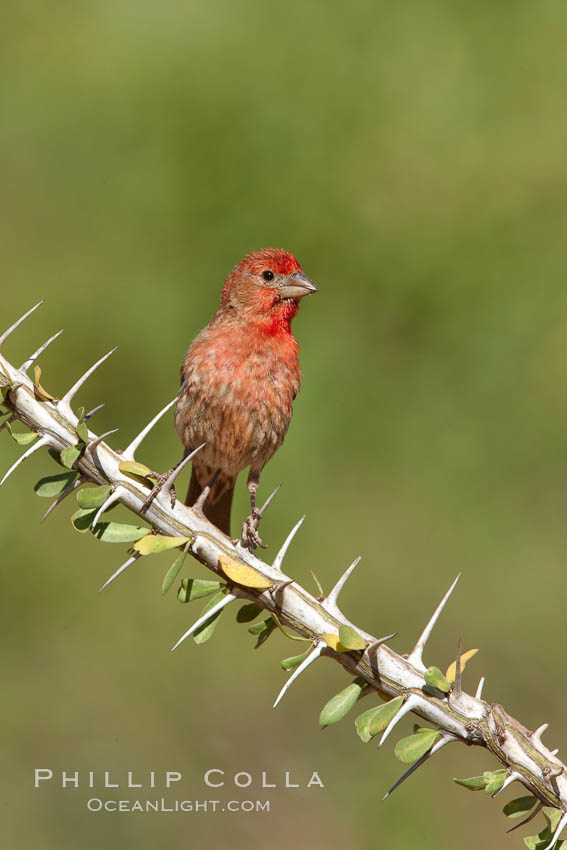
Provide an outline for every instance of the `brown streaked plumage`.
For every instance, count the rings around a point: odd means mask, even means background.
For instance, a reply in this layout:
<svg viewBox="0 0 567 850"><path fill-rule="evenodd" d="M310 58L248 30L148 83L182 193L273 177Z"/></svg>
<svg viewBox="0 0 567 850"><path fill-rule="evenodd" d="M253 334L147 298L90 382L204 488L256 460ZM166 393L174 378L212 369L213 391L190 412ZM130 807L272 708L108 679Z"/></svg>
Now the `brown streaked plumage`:
<svg viewBox="0 0 567 850"><path fill-rule="evenodd" d="M181 368L181 389L175 415L176 430L188 452L206 443L193 462L192 475L186 503L193 504L217 470L218 474L204 505L204 514L223 532L230 535L230 511L236 478L243 469L250 467L248 482L252 511L242 531L248 545L255 547L261 542L257 534L258 516L255 500L259 477L263 468L283 442L292 414L292 404L301 384L298 344L291 331L291 322L297 311L300 298L317 290L291 253L278 249L266 249L247 255L233 270L224 283L219 307L210 324L199 333L189 348Z"/></svg>

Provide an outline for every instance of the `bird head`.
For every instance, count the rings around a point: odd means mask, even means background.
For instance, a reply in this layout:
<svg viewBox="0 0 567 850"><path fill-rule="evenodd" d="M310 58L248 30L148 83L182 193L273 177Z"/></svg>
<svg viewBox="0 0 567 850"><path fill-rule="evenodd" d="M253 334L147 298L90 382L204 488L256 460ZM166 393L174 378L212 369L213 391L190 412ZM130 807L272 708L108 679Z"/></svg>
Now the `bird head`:
<svg viewBox="0 0 567 850"><path fill-rule="evenodd" d="M253 252L245 256L234 268L225 281L221 296L221 309L235 311L247 316L256 315L260 317L276 313L291 319L297 311L300 299L317 291L316 287L310 279L302 270L295 256L288 251L271 248Z"/></svg>

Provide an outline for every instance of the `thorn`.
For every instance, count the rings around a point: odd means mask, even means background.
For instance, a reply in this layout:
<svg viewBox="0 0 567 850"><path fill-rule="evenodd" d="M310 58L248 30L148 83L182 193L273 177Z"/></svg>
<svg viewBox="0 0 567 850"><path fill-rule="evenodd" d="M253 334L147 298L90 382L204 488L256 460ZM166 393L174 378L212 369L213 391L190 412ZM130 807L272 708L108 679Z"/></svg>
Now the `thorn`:
<svg viewBox="0 0 567 850"><path fill-rule="evenodd" d="M105 403L102 403L97 406L87 413L86 413L84 417L84 421L88 421L92 416L102 408L105 406Z"/></svg>
<svg viewBox="0 0 567 850"><path fill-rule="evenodd" d="M52 342L56 339L63 333L63 329L51 336L46 342L45 342L31 355L25 360L19 368L19 371L24 371L22 372L27 373L32 364L36 361Z"/></svg>
<svg viewBox="0 0 567 850"><path fill-rule="evenodd" d="M355 568L361 560L360 556L355 559L338 580L327 596L323 601L323 605L327 610L331 610L336 615L340 615L340 611L337 604L338 597L346 582Z"/></svg>
<svg viewBox="0 0 567 850"><path fill-rule="evenodd" d="M74 480L50 505L42 518L41 522L44 522L54 509L69 495L83 483L88 479L85 479L80 476Z"/></svg>
<svg viewBox="0 0 567 850"><path fill-rule="evenodd" d="M122 456L124 460L134 460L134 456L135 452L144 439L154 426L161 418L177 401L177 395L173 400L166 405L142 430L128 446L123 452Z"/></svg>
<svg viewBox="0 0 567 850"><path fill-rule="evenodd" d="M204 505L217 478L221 470L218 468L213 475L207 484L203 489L195 502L190 508L203 518L205 513L203 511Z"/></svg>
<svg viewBox="0 0 567 850"><path fill-rule="evenodd" d="M423 663L422 656L424 648L439 617L443 609L455 587L462 573L459 573L440 603L429 621L411 653L408 656L407 660L423 673L427 669Z"/></svg>
<svg viewBox="0 0 567 850"><path fill-rule="evenodd" d="M475 694L475 698L480 700L482 697L482 693L485 681L485 677L481 677L478 684Z"/></svg>
<svg viewBox="0 0 567 850"><path fill-rule="evenodd" d="M120 428L116 428L108 431L90 441L89 442L86 447L87 450L92 453L93 449L97 448L100 443L107 437L112 434L117 432Z"/></svg>
<svg viewBox="0 0 567 850"><path fill-rule="evenodd" d="M403 717L419 704L420 698L413 694L408 697L408 698L391 721L385 730L377 747L381 747L394 728Z"/></svg>
<svg viewBox="0 0 567 850"><path fill-rule="evenodd" d="M22 316L0 336L0 348L16 328L20 325L39 307L44 303L45 299L42 299L33 307L29 310Z"/></svg>
<svg viewBox="0 0 567 850"><path fill-rule="evenodd" d="M0 481L0 485L1 487L13 471L29 457L41 448L49 444L49 438L45 435L44 435L21 455L16 461L8 470Z"/></svg>
<svg viewBox="0 0 567 850"><path fill-rule="evenodd" d="M281 571L281 567L284 558L291 543L297 532L303 523L306 517L304 514L292 529L274 559L272 566L273 568Z"/></svg>
<svg viewBox="0 0 567 850"><path fill-rule="evenodd" d="M440 749L444 746L452 741L458 740L457 737L450 735L444 735L441 739L434 744L431 749L418 759L398 780L381 799L385 800L411 775L426 761Z"/></svg>
<svg viewBox="0 0 567 850"><path fill-rule="evenodd" d="M538 727L532 734L532 740L536 741L541 744L541 737L544 732L549 728L549 723L545 723Z"/></svg>
<svg viewBox="0 0 567 850"><path fill-rule="evenodd" d="M102 514L116 502L119 500L125 489L120 486L117 486L116 489L111 492L108 497L96 513L94 518L91 524L91 527L95 527L99 521Z"/></svg>
<svg viewBox="0 0 567 850"><path fill-rule="evenodd" d="M542 850L551 850L551 849L560 836L560 835L567 824L567 812L564 812L554 832L550 841Z"/></svg>
<svg viewBox="0 0 567 850"><path fill-rule="evenodd" d="M70 404L74 396L90 376L116 349L116 346L101 358L83 374L61 399L58 403L58 407L64 412L72 415Z"/></svg>
<svg viewBox="0 0 567 850"><path fill-rule="evenodd" d="M281 488L281 483L277 485L277 486L271 494L266 500L262 507L259 511L259 517L262 518L267 509Z"/></svg>
<svg viewBox="0 0 567 850"><path fill-rule="evenodd" d="M173 469L170 474L160 487L155 495L158 493L162 493L166 496L170 495L172 491L174 483L176 479L186 466L193 458L207 443L203 443L181 460Z"/></svg>
<svg viewBox="0 0 567 850"><path fill-rule="evenodd" d="M100 593L119 576L123 572L133 563L141 557L140 553L136 553L131 557L114 572L100 588L99 591Z"/></svg>
<svg viewBox="0 0 567 850"><path fill-rule="evenodd" d="M462 693L462 665L461 663L462 647L461 637L459 637L457 645L455 672L455 678L452 692L452 696L456 698L460 697Z"/></svg>
<svg viewBox="0 0 567 850"><path fill-rule="evenodd" d="M280 691L273 705L274 709L277 706L290 686L301 674L308 667L320 656L326 645L322 642L316 642L313 648L309 654L289 677Z"/></svg>
<svg viewBox="0 0 567 850"><path fill-rule="evenodd" d="M319 600L323 599L325 595L322 587L321 584L313 570L310 570L310 571L315 582L316 583L319 594Z"/></svg>
<svg viewBox="0 0 567 850"><path fill-rule="evenodd" d="M491 796L493 798L495 797L507 788L511 784L515 781L519 779L520 781L523 777L518 771L511 771L501 787L494 792Z"/></svg>
<svg viewBox="0 0 567 850"><path fill-rule="evenodd" d="M371 651L375 649L377 650L381 645L389 641L395 637L398 633L397 632L385 636L375 641L366 648L365 652L370 656Z"/></svg>
<svg viewBox="0 0 567 850"><path fill-rule="evenodd" d="M229 593L215 605L201 616L179 639L172 648L171 651L173 651L188 637L227 605L234 600L237 599L236 595Z"/></svg>
<svg viewBox="0 0 567 850"><path fill-rule="evenodd" d="M507 834L512 832L520 828L528 823L536 817L539 813L543 807L543 804L540 800L532 812L524 819L507 830Z"/></svg>
<svg viewBox="0 0 567 850"><path fill-rule="evenodd" d="M555 756L559 752L559 748L556 748L549 753L553 756Z"/></svg>

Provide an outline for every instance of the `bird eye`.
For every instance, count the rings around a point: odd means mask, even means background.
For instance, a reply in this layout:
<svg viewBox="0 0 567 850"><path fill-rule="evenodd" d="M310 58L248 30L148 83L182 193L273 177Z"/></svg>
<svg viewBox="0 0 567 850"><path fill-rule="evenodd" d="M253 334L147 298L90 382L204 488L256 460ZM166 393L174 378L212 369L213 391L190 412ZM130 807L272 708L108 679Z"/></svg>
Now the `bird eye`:
<svg viewBox="0 0 567 850"><path fill-rule="evenodd" d="M267 270L263 272L262 271L262 276L265 281L272 281L274 278L274 274L271 270Z"/></svg>

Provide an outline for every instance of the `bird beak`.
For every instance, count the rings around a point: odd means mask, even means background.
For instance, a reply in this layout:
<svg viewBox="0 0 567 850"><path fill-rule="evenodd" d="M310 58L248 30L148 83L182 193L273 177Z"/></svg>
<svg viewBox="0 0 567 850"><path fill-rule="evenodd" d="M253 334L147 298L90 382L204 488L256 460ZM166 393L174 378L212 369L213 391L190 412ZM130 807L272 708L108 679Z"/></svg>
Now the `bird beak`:
<svg viewBox="0 0 567 850"><path fill-rule="evenodd" d="M280 290L281 297L291 299L298 299L317 292L317 288L308 276L301 271L297 271L287 277L285 283Z"/></svg>

